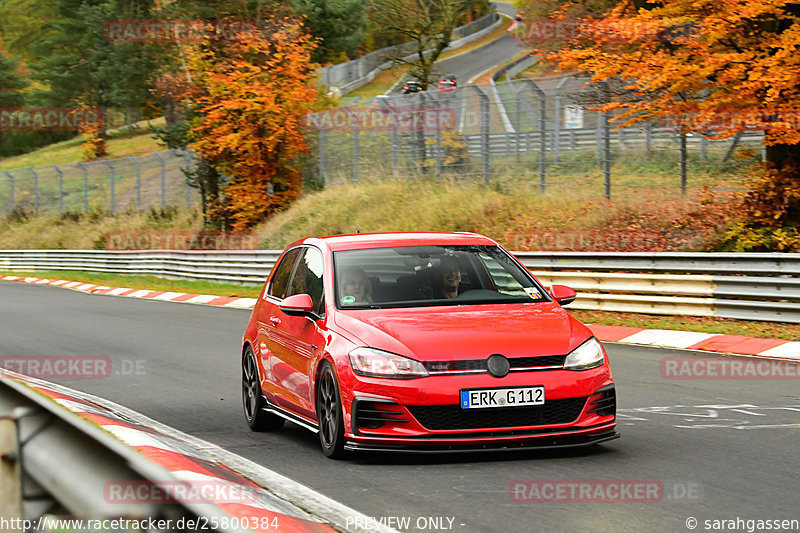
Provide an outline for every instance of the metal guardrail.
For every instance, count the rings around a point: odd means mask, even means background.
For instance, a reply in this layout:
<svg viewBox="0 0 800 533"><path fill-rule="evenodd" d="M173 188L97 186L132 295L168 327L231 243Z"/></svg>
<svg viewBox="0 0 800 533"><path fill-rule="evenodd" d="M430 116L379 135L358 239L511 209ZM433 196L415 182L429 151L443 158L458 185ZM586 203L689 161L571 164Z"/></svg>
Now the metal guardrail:
<svg viewBox="0 0 800 533"><path fill-rule="evenodd" d="M580 293L570 308L671 315L711 316L752 320L800 323L800 254L758 253L686 253L664 252L642 253L618 252L515 252L516 256L546 285L559 283L571 286ZM77 270L131 274L145 274L165 277L256 283L263 283L280 254L279 250L244 251L238 252L166 251L111 252L83 250L0 250L0 271L44 271Z"/></svg>
<svg viewBox="0 0 800 533"><path fill-rule="evenodd" d="M262 283L282 251L199 252L189 251L160 251L114 252L87 250L12 250L0 252L0 270L17 271L49 271L72 270L124 274L152 275L169 278L179 278L200 280Z"/></svg>
<svg viewBox="0 0 800 533"><path fill-rule="evenodd" d="M143 520L153 517L170 521L174 525L191 520L198 524L198 518L206 518L208 524L225 524L231 522L223 511L214 504L183 501L175 494L170 502L117 503L106 496L107 483L124 481L159 484L176 478L166 469L146 459L143 455L119 441L92 423L64 408L51 399L9 377L13 374L3 370L0 374L0 426L2 430L2 467L0 471L1 516L8 524L11 519L36 521L44 515L108 519L123 518ZM210 531L237 533L246 530L208 527Z"/></svg>

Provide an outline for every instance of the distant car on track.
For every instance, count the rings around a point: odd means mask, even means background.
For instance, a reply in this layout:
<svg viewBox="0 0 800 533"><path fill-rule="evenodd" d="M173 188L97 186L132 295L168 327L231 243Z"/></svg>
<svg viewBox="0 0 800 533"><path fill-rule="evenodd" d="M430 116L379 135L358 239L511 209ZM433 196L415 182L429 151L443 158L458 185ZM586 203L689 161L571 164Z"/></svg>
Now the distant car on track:
<svg viewBox="0 0 800 533"><path fill-rule="evenodd" d="M516 258L488 237L468 233L393 233L349 235L303 239L289 246L276 263L253 310L243 337L241 355L243 404L246 421L252 430L277 430L288 420L318 433L324 454L336 458L348 451L446 451L458 449L495 450L591 445L617 438L615 388L605 350L588 328L567 314L562 307L575 299L577 293L564 285L553 285L547 291Z"/></svg>
<svg viewBox="0 0 800 533"><path fill-rule="evenodd" d="M404 83L403 90L403 94L411 94L424 91L422 84L421 82L411 80L413 81L408 81Z"/></svg>
<svg viewBox="0 0 800 533"><path fill-rule="evenodd" d="M440 80L437 87L440 92L447 92L454 91L457 87L457 77L454 75L444 75Z"/></svg>

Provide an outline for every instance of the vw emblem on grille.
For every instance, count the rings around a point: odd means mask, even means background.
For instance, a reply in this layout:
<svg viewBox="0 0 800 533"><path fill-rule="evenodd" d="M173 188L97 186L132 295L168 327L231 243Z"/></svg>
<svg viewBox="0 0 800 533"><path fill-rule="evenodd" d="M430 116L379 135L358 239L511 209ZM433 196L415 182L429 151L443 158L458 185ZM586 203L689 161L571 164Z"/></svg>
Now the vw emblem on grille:
<svg viewBox="0 0 800 533"><path fill-rule="evenodd" d="M487 367L489 372L492 376L500 378L508 374L510 367L509 361L503 356L499 354L492 354L487 361Z"/></svg>

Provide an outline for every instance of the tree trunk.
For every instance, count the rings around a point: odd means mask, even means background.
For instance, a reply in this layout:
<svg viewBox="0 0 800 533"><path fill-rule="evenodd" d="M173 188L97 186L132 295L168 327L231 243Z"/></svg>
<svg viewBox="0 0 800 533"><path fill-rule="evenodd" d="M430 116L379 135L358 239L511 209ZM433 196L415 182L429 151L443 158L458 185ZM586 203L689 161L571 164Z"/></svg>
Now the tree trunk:
<svg viewBox="0 0 800 533"><path fill-rule="evenodd" d="M781 169L790 164L800 169L800 144L789 145L783 144L778 144L776 145L768 145L766 148L766 161L774 168Z"/></svg>
<svg viewBox="0 0 800 533"><path fill-rule="evenodd" d="M169 129L173 127L177 123L179 119L178 112L178 105L176 101L169 96L165 96L162 100L163 105L166 124L166 128Z"/></svg>

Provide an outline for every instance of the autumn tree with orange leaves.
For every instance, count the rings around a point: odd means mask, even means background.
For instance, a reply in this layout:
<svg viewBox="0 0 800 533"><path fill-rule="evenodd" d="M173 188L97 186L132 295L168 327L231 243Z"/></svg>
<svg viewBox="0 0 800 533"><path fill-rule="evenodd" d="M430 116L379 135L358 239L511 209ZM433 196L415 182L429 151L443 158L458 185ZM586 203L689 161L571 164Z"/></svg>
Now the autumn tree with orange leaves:
<svg viewBox="0 0 800 533"><path fill-rule="evenodd" d="M226 42L206 43L188 54L188 62L197 91L193 98L196 116L191 134L195 140L190 145L204 161L210 162L218 172L231 177L215 205L209 207L213 215L226 219L234 230L248 229L297 198L301 191L302 176L294 160L308 148L303 138L301 120L317 97L317 91L314 87L314 66L310 60L315 42L298 20L284 18L267 20L264 27Z"/></svg>
<svg viewBox="0 0 800 533"><path fill-rule="evenodd" d="M784 0L621 0L601 15L587 15L577 24L571 24L568 37L561 47L541 46L533 32L518 31L545 60L556 64L563 70L576 70L590 74L593 82L606 82L608 101L597 103L600 110L621 112L616 124L624 126L657 117L667 118L681 127L683 133L696 132L715 138L727 138L745 130L762 130L765 134L767 166L743 202L733 233L736 249L800 251L800 81L800 4ZM563 19L591 0L560 3L550 17ZM523 2L532 8L539 2Z"/></svg>

